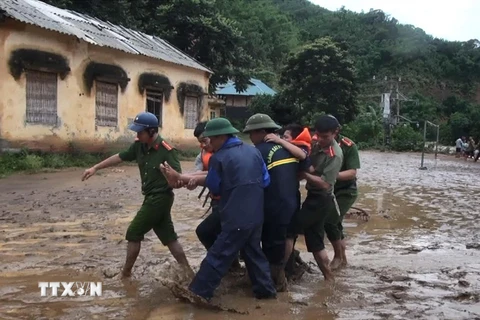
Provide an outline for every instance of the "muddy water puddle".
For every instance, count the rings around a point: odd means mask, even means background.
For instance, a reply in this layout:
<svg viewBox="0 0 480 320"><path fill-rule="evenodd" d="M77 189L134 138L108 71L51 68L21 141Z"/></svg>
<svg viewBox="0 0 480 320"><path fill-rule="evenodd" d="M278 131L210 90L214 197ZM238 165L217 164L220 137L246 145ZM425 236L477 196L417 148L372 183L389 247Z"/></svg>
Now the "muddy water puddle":
<svg viewBox="0 0 480 320"><path fill-rule="evenodd" d="M371 214L368 222L353 218L346 220L349 266L338 272L335 288L326 287L318 274L306 274L301 281L290 286L290 292L281 294L276 301L258 301L252 298L250 288L242 281L223 283L215 300L223 306L248 311L249 316L205 310L177 301L161 283L162 278L173 277L169 268L172 259L153 233L147 234L131 281L119 281L118 274L125 257L124 233L142 200L139 188L138 168L124 167L106 170L86 183L79 180L81 170L35 175L16 175L0 181L0 315L0 319L244 319L248 317L272 319L480 319L480 248L479 220L480 188L474 180L480 172L480 165L448 157L435 160L429 155L426 159L427 170L418 170L420 159L419 155L363 152L361 158L363 167L360 173L360 196L355 206L366 210ZM178 190L176 194L173 216L181 242L194 268L198 266L205 253L194 232L206 210L197 196L200 191ZM91 282L102 281L103 295L99 297L80 296L72 297L40 297L39 281ZM300 239L299 244L304 260L312 261ZM192 163L182 163L185 169L192 168Z"/></svg>

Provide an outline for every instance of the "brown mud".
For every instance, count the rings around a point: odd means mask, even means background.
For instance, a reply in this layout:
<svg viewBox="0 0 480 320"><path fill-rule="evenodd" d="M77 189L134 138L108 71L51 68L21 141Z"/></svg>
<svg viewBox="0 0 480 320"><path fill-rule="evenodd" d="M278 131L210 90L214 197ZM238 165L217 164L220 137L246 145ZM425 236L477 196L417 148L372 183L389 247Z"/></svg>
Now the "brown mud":
<svg viewBox="0 0 480 320"><path fill-rule="evenodd" d="M138 169L134 167L122 167L104 170L86 182L80 182L81 170L31 175L15 175L0 181L0 319L244 319L248 317L269 319L480 319L480 203L478 177L480 170L479 164L456 160L452 157L441 157L436 162L430 154L426 158L427 171L419 170L420 155L361 152L362 167L360 175L360 196L355 206L369 212L369 222L353 217L346 221L349 267L336 272L337 280L334 288L325 285L318 274L306 273L300 281L290 286L290 292L280 294L277 300L259 301L254 299L245 280L226 279L213 300L223 308L249 313L245 315L196 307L176 299L162 281L175 280L178 275L167 249L150 232L146 237L131 280L121 281L117 276L126 256L124 235L129 222L141 203ZM193 232L205 211L197 197L199 190L192 192L185 189L176 192L173 216L180 240L195 270L206 253ZM82 296L68 297L40 297L39 281L103 281L103 295L99 297ZM312 261L300 240L298 246L305 261ZM192 169L192 163L184 162L184 170Z"/></svg>

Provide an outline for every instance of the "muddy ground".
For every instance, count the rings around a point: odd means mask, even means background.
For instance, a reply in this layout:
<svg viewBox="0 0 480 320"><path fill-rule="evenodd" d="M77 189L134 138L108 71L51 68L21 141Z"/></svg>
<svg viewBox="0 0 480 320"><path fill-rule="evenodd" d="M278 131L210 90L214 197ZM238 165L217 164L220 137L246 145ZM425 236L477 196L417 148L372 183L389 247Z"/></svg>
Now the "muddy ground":
<svg viewBox="0 0 480 320"><path fill-rule="evenodd" d="M137 167L122 167L105 170L85 183L80 181L81 170L31 175L16 175L0 181L0 319L244 319L248 317L271 319L480 319L480 205L479 164L444 156L436 161L429 155L426 160L427 171L418 170L420 155L361 152L362 167L359 177L361 195L356 205L372 214L368 223L355 218L347 220L349 267L337 272L336 288L327 288L318 274L308 274L275 301L257 301L252 298L249 288L241 285L223 287L221 296L215 299L224 306L250 312L247 316L199 309L176 300L160 282L163 277L172 277L169 264L173 260L152 232L148 234L135 268L133 281L121 282L116 276L125 258L124 232L142 201ZM197 197L199 191L178 190L176 194L173 216L180 239L192 264L197 268L205 252L193 232L204 212ZM40 297L39 281L103 281L103 297ZM192 167L192 163L184 162L185 171ZM303 253L302 257L310 261L310 255Z"/></svg>

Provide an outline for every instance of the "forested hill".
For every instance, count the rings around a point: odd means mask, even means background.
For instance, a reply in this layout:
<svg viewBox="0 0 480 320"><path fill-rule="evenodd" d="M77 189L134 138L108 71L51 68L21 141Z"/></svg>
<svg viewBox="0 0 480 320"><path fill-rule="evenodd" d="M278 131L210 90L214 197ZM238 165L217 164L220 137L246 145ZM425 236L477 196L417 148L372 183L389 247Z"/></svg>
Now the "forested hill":
<svg viewBox="0 0 480 320"><path fill-rule="evenodd" d="M393 17L388 16L380 10L363 13L357 13L346 10L330 11L305 0L273 0L257 1L241 0L233 1L225 0L221 10L226 16L238 20L246 38L257 40L249 52L254 52L254 57L261 57L266 69L277 70L287 52L297 46L314 40L320 37L329 36L344 46L354 59L360 81L369 81L374 75L378 78L401 76L403 82L411 88L424 87L434 89L448 88L459 89L466 93L477 87L476 82L480 81L480 54L479 43L476 39L468 42L451 42L434 38L415 26L401 24ZM263 6L256 5L263 1ZM264 43L258 41L259 37Z"/></svg>
<svg viewBox="0 0 480 320"><path fill-rule="evenodd" d="M214 78L214 83L234 74L240 81L245 72L260 78L277 87L279 73L289 53L304 44L321 37L330 36L348 50L355 63L360 84L369 82L375 76L379 79L402 76L403 85L412 88L422 88L434 93L439 89L452 90L465 94L474 92L480 79L480 51L477 39L466 42L451 42L433 38L420 29L410 25L403 25L379 10L365 13L356 13L346 10L333 12L303 0L118 0L114 6L110 0L45 0L50 4L77 11L132 28L162 36L215 70L218 78Z"/></svg>
<svg viewBox="0 0 480 320"><path fill-rule="evenodd" d="M304 0L117 0L114 5L112 0L43 0L53 5L87 14L95 17L161 37L209 67L215 72L210 81L212 90L217 84L233 79L240 90L246 87L248 79L253 76L261 79L280 91L274 100L261 101L254 106L284 122L300 119L308 122L319 112L332 112L348 125L348 134L357 141L374 144L382 140L383 133L378 94L389 88L392 83L384 82L385 78L398 80L401 76L400 91L415 101L402 103L401 115L416 121L428 120L441 124L441 141L452 144L459 135L470 134L480 137L480 50L478 41L454 42L434 38L415 26L404 25L379 10L362 13L355 13L344 9L333 12ZM402 133L396 141L422 140L414 135L408 137Z"/></svg>

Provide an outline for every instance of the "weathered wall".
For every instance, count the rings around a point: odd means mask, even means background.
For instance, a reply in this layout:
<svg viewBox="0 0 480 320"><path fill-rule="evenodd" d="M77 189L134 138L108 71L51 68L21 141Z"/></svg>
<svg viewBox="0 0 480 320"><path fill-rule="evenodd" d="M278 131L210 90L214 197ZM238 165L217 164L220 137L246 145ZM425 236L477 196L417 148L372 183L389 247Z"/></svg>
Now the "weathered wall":
<svg viewBox="0 0 480 320"><path fill-rule="evenodd" d="M212 119L213 117L211 116L212 112L215 112L215 116L216 118L220 117L224 117L225 115L225 107L223 106L213 105L209 105L209 113L207 116L208 120Z"/></svg>
<svg viewBox="0 0 480 320"><path fill-rule="evenodd" d="M10 20L0 26L0 139L14 147L22 146L45 149L58 149L63 148L72 142L89 148L133 141L134 133L128 130L127 126L137 113L145 111L145 94L140 94L137 85L139 75L144 72L156 72L166 75L175 88L179 82L195 82L207 92L208 86L208 74L202 71L184 67L150 58L92 45L76 38L51 31ZM47 126L26 123L26 83L25 72L17 82L10 74L8 60L12 51L20 48L41 50L61 55L68 59L71 72L64 80L58 79L57 107L59 122L58 126ZM131 80L123 93L119 88L118 105L118 127L95 127L95 88L87 93L83 80L84 67L91 61L119 65L125 70ZM164 100L163 109L163 124L162 135L174 143L184 143L193 138L193 130L184 129L184 121L179 108L175 89L173 89L168 102ZM202 118L208 118L207 99L203 99Z"/></svg>
<svg viewBox="0 0 480 320"><path fill-rule="evenodd" d="M226 104L226 106L231 107L244 107L248 106L251 100L251 97L247 96L242 96L233 95L229 96L226 96L225 100Z"/></svg>

